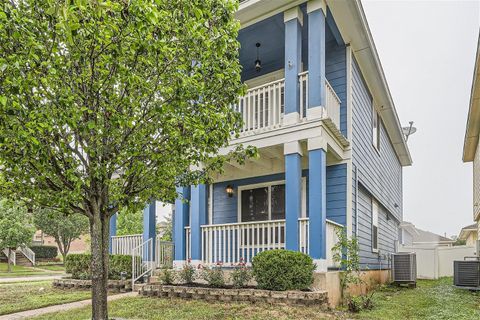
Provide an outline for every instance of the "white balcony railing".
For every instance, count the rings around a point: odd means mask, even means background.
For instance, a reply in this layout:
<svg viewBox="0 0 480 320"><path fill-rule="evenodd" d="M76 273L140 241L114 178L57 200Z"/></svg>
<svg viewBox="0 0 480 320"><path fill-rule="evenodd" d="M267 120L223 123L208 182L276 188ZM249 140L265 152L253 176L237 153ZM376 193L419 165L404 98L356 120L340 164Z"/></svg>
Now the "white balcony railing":
<svg viewBox="0 0 480 320"><path fill-rule="evenodd" d="M285 103L284 95L285 83L285 79L281 79L249 89L245 96L239 98L238 103L232 106L234 110L242 114L243 125L240 131L242 135L259 133L277 128L282 125L284 113ZM325 83L326 97L326 106L324 106L323 118L329 118L340 129L340 107L341 101L327 80ZM300 119L304 120L306 113L308 106L308 70L299 74L298 79L299 79Z"/></svg>
<svg viewBox="0 0 480 320"><path fill-rule="evenodd" d="M332 122L336 125L339 130L340 128L340 111L341 101L328 81L325 82L326 90L326 114L323 118L330 118Z"/></svg>
<svg viewBox="0 0 480 320"><path fill-rule="evenodd" d="M250 264L255 255L263 251L275 249L285 249L285 220L272 220L270 221L238 223L211 225L205 225L201 227L202 231L202 262L208 265L220 262L227 265L234 264L243 261ZM331 221L327 220L327 263L328 267L337 267L333 261L331 249L339 239L336 236L336 229L342 226ZM299 248L302 253L309 254L309 222L308 218L301 218L299 221ZM187 248L190 243L190 233L187 231ZM189 249L187 249L187 258L188 256Z"/></svg>
<svg viewBox="0 0 480 320"><path fill-rule="evenodd" d="M283 117L284 109L284 79L282 79L249 89L245 96L239 98L238 104L233 105L234 110L242 114L243 126L240 131L244 134L273 129L280 125Z"/></svg>

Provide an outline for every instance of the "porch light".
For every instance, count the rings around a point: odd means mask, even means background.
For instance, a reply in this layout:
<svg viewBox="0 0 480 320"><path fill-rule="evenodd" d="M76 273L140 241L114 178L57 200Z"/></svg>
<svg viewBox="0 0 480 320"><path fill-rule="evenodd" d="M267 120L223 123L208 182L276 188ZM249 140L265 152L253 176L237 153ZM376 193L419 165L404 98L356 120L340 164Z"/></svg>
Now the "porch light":
<svg viewBox="0 0 480 320"><path fill-rule="evenodd" d="M228 196L231 197L233 196L234 192L234 190L232 186L231 185L227 185L226 189L225 190Z"/></svg>
<svg viewBox="0 0 480 320"><path fill-rule="evenodd" d="M256 43L257 57L255 63L255 69L258 73L260 71L262 67L261 64L261 60L259 58L259 48L261 45L260 43Z"/></svg>

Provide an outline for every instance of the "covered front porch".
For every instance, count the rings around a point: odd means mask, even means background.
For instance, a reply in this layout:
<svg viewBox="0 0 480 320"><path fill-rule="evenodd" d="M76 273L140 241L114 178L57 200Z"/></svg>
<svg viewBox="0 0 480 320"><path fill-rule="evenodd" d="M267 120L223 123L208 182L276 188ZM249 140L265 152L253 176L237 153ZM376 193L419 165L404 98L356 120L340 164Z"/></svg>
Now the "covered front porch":
<svg viewBox="0 0 480 320"><path fill-rule="evenodd" d="M181 267L188 259L194 264L207 265L221 263L225 266L242 262L250 264L255 255L265 250L280 249L294 250L310 255L317 265L317 271L325 271L339 267L333 260L332 248L338 240L336 233L339 228L343 228L346 224L347 165L342 158L343 153L337 150L339 145L328 147L335 141L325 138L331 134L328 128L323 128L321 121L310 129L316 135L324 133L323 139L317 136L289 142L263 145L266 141L255 139L248 144L257 144L259 156L242 165L235 163L226 164L224 173L216 175L213 185L203 185L179 188L178 192L182 195L175 203L174 233L175 251L174 266ZM283 138L302 137L298 132L287 132ZM282 141L282 134L277 132L277 141ZM299 131L304 134L309 131L304 128Z"/></svg>

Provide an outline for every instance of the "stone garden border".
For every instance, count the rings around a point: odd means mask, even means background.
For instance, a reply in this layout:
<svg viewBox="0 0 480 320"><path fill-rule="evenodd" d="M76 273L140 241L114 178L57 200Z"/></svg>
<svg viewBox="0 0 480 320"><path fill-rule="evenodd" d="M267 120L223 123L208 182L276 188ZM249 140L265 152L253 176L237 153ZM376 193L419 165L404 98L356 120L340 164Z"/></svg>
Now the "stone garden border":
<svg viewBox="0 0 480 320"><path fill-rule="evenodd" d="M53 282L53 286L59 288L65 289L69 288L80 289L90 289L92 286L92 280L84 280L68 278L63 278L61 279L55 279ZM132 284L131 280L108 280L108 291L125 292L132 291Z"/></svg>
<svg viewBox="0 0 480 320"><path fill-rule="evenodd" d="M298 291L274 291L255 289L229 289L173 285L147 284L142 287L139 293L140 295L147 296L190 299L194 300L217 301L226 302L235 301L257 303L282 304L295 305L309 305L328 306L328 293L325 291L314 291L310 292Z"/></svg>

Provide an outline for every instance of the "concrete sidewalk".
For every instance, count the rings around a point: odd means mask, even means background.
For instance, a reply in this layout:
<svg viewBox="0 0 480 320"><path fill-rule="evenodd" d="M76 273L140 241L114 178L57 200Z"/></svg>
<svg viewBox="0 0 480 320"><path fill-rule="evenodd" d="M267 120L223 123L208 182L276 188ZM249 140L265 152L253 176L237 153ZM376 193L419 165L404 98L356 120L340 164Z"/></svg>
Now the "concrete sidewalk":
<svg viewBox="0 0 480 320"><path fill-rule="evenodd" d="M80 308L91 305L91 299L85 300L63 304L25 311L20 312L6 315L0 316L0 320L8 320L25 319L34 317L50 313L65 311L73 309ZM136 296L139 294L136 292L130 292L109 296L108 297L108 301L111 301L123 298Z"/></svg>
<svg viewBox="0 0 480 320"><path fill-rule="evenodd" d="M63 274L54 275L36 276L20 277L16 277L0 278L0 284L3 283L25 282L34 281L51 280L58 279L66 275L66 274L61 273Z"/></svg>

